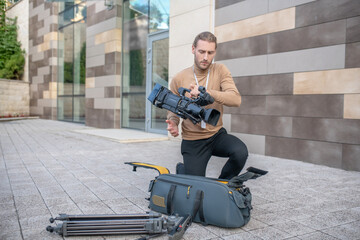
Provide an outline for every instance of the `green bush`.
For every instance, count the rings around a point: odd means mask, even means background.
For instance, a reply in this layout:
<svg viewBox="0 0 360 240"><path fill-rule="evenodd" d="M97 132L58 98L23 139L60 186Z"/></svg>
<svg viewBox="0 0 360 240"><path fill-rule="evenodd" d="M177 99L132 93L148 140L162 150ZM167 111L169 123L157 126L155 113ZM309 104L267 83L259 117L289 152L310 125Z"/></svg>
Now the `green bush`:
<svg viewBox="0 0 360 240"><path fill-rule="evenodd" d="M13 79L21 79L24 71L25 58L24 57L24 50L21 49L21 43L17 39L17 27L16 23L17 19L7 18L5 15L5 0L0 0L0 78Z"/></svg>
<svg viewBox="0 0 360 240"><path fill-rule="evenodd" d="M21 53L16 53L13 55L9 57L11 58L7 60L3 69L0 69L0 78L11 79L21 79L22 76L24 72L24 69L25 59L22 53L20 52Z"/></svg>

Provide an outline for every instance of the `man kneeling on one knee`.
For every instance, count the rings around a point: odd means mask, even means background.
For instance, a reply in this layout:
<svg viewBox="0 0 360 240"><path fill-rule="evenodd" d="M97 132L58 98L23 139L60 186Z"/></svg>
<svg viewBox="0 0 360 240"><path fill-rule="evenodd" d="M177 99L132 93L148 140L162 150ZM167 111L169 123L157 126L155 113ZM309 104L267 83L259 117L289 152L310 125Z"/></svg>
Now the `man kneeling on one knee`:
<svg viewBox="0 0 360 240"><path fill-rule="evenodd" d="M188 119L182 121L182 135L181 152L183 156L183 164L177 165L177 173L193 175L205 176L207 164L211 156L225 157L229 158L222 170L219 178L224 179L230 179L240 173L244 166L248 156L247 146L241 140L234 136L229 134L222 126L223 105L230 107L239 107L241 103L241 97L237 89L230 72L223 64L213 63L213 60L216 54L217 41L215 36L209 32L204 32L197 35L192 46L192 52L194 55L194 65L179 72L172 80L170 86L170 90L175 94L179 95L178 90L181 87L188 88L191 90L190 94L192 98L198 97L199 93L198 86L204 86L207 92L214 98L215 102L205 107L218 110L221 114L217 125L213 126L204 122L194 125L192 121ZM178 127L180 120L177 115L169 111L166 121L168 125L167 129L173 137L179 136L179 129Z"/></svg>

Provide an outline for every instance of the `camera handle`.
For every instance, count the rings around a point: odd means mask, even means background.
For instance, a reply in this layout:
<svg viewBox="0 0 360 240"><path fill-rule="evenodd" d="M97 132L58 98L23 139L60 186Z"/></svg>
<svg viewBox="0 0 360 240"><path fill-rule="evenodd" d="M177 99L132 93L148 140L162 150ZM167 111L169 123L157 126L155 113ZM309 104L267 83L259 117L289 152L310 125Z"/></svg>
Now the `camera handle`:
<svg viewBox="0 0 360 240"><path fill-rule="evenodd" d="M185 96L185 93L188 92L190 93L191 91L190 90L186 88L181 87L178 89L178 94L179 92L180 96Z"/></svg>

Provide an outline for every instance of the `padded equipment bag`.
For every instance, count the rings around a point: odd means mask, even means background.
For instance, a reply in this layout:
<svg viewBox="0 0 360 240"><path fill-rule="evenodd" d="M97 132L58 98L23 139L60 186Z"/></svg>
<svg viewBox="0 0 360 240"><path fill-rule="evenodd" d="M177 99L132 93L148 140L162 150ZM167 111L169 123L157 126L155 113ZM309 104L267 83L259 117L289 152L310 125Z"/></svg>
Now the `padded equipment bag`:
<svg viewBox="0 0 360 240"><path fill-rule="evenodd" d="M150 182L149 188L149 192L151 192L149 209L169 215L174 214L178 214L181 216L192 215L193 221L227 228L241 227L248 223L250 219L250 212L252 208L251 202L252 198L250 190L242 184L249 179L254 179L268 172L250 167L247 172L241 175L237 176L230 180L213 179L205 177L179 174L164 174L160 175Z"/></svg>

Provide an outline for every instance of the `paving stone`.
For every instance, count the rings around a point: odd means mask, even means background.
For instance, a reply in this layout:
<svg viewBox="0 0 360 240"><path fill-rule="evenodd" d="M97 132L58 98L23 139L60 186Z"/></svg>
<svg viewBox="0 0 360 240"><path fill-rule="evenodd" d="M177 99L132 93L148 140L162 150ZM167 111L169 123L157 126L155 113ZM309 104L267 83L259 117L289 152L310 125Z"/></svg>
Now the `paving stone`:
<svg viewBox="0 0 360 240"><path fill-rule="evenodd" d="M35 215L33 216L32 216L24 218L20 218L19 220L21 227L22 230L28 229L32 229L37 228L37 229L47 227L45 226L49 225L49 220L50 216L48 215Z"/></svg>
<svg viewBox="0 0 360 240"><path fill-rule="evenodd" d="M43 199L42 199L40 194L35 194L37 195L32 195L16 196L14 197L16 206L16 208L20 209L33 207L34 206L42 205L44 203Z"/></svg>
<svg viewBox="0 0 360 240"><path fill-rule="evenodd" d="M350 209L348 210L343 210L335 212L325 213L320 214L309 218L298 220L296 221L302 224L312 228L318 230L326 229L330 227L333 227L344 224L359 220L359 214Z"/></svg>
<svg viewBox="0 0 360 240"><path fill-rule="evenodd" d="M244 226L242 228L243 230L248 231L254 230L257 229L263 228L267 226L268 226L268 225L253 218L251 218L249 222Z"/></svg>
<svg viewBox="0 0 360 240"><path fill-rule="evenodd" d="M228 236L231 235L236 235L246 232L243 229L239 228L231 228L231 229L216 227L217 226L212 226L208 225L210 226L206 226L206 229L217 236L222 237Z"/></svg>
<svg viewBox="0 0 360 240"><path fill-rule="evenodd" d="M185 240L192 240L207 239L211 239L217 237L214 233L211 232L200 224L194 223L188 229L184 235L183 238Z"/></svg>
<svg viewBox="0 0 360 240"><path fill-rule="evenodd" d="M296 222L290 221L286 221L288 222L273 225L273 227L280 230L288 233L294 236L303 235L308 233L315 232L315 230Z"/></svg>
<svg viewBox="0 0 360 240"><path fill-rule="evenodd" d="M348 240L358 240L360 237L360 221L357 221L334 227L322 230L322 232L326 233L326 234L330 235L339 239Z"/></svg>
<svg viewBox="0 0 360 240"><path fill-rule="evenodd" d="M287 219L283 218L284 217L276 213L269 213L267 214L257 215L253 214L253 218L261 222L266 223L271 226L272 225L273 225L286 222L287 221L288 221Z"/></svg>
<svg viewBox="0 0 360 240"><path fill-rule="evenodd" d="M263 238L260 238L248 232L241 232L243 233L238 233L233 235L227 236L222 237L222 239L229 240L260 240Z"/></svg>
<svg viewBox="0 0 360 240"><path fill-rule="evenodd" d="M25 208L17 209L17 213L20 219L27 218L35 216L43 215L47 215L49 216L50 214L49 210L46 208L45 204L41 204L43 205L37 205Z"/></svg>
<svg viewBox="0 0 360 240"><path fill-rule="evenodd" d="M1 235L1 233L7 233L16 232L20 231L20 228L17 216L15 215L11 216L7 216L6 218L2 218L0 222L0 227L1 231L0 232L0 237Z"/></svg>
<svg viewBox="0 0 360 240"><path fill-rule="evenodd" d="M44 228L44 226L29 228L31 229L24 229L22 232L24 239L41 239L58 240L63 239L60 235L46 231L46 224Z"/></svg>
<svg viewBox="0 0 360 240"><path fill-rule="evenodd" d="M149 204L149 201L145 199L149 197L150 196L145 196L147 197L127 197L128 201L129 201L133 204L144 210L145 212L150 211L149 206L148 208Z"/></svg>
<svg viewBox="0 0 360 240"><path fill-rule="evenodd" d="M107 205L102 202L96 201L98 202L81 202L76 205L81 209L81 211L85 214L114 214L114 213Z"/></svg>
<svg viewBox="0 0 360 240"><path fill-rule="evenodd" d="M0 239L13 240L17 240L22 239L21 231L18 229L14 229L10 232L2 231L0 231Z"/></svg>
<svg viewBox="0 0 360 240"><path fill-rule="evenodd" d="M95 190L94 193L99 199L103 201L113 199L114 199L124 196L117 191L113 189L97 189L99 190Z"/></svg>
<svg viewBox="0 0 360 240"><path fill-rule="evenodd" d="M324 240L338 240L338 238L336 238L330 235L317 231L318 232L315 232L299 236L296 236L299 238L305 240L321 240L319 239Z"/></svg>
<svg viewBox="0 0 360 240"><path fill-rule="evenodd" d="M53 206L61 205L66 204L70 204L74 203L73 200L69 199L71 198L63 192L59 192L61 193L57 195L55 195L51 198L44 198L44 199L46 206L51 208Z"/></svg>
<svg viewBox="0 0 360 240"><path fill-rule="evenodd" d="M52 215L47 217L49 218L52 216L54 217L62 213L64 213L70 215L76 215L83 214L83 213L76 204L72 202L73 203L61 204L57 205L49 206L49 209Z"/></svg>
<svg viewBox="0 0 360 240"><path fill-rule="evenodd" d="M147 190L150 181L159 174L154 170L139 168L136 172L132 172L132 167L123 163L130 161L146 162L164 166L174 173L176 163L182 161L180 150L181 141L144 142L140 143L122 143L102 137L82 133L75 131L81 129L94 129L80 124L39 119L0 123L0 239L63 239L58 235L44 231L49 223L48 219L62 213L73 215L95 213L137 214L148 211L148 201L144 199L150 195ZM326 239L359 239L360 203L360 173L347 171L298 161L251 154L245 168L252 166L270 171L266 176L246 182L253 195L253 207L251 221L242 228L232 229L221 228L193 223L182 239L255 239ZM207 169L208 176L217 177L226 159L222 158L212 158ZM101 239L136 239L142 235L119 236L65 237L70 240ZM156 239L169 239L166 235Z"/></svg>
<svg viewBox="0 0 360 240"><path fill-rule="evenodd" d="M317 210L305 208L295 208L293 209L289 209L282 211L277 212L277 215L281 216L286 219L289 220L298 220L308 218L317 214L316 211Z"/></svg>
<svg viewBox="0 0 360 240"><path fill-rule="evenodd" d="M267 227L250 231L250 233L260 238L265 240L270 239L268 240L277 239L286 239L294 236L294 235L277 229L273 227L269 226Z"/></svg>

